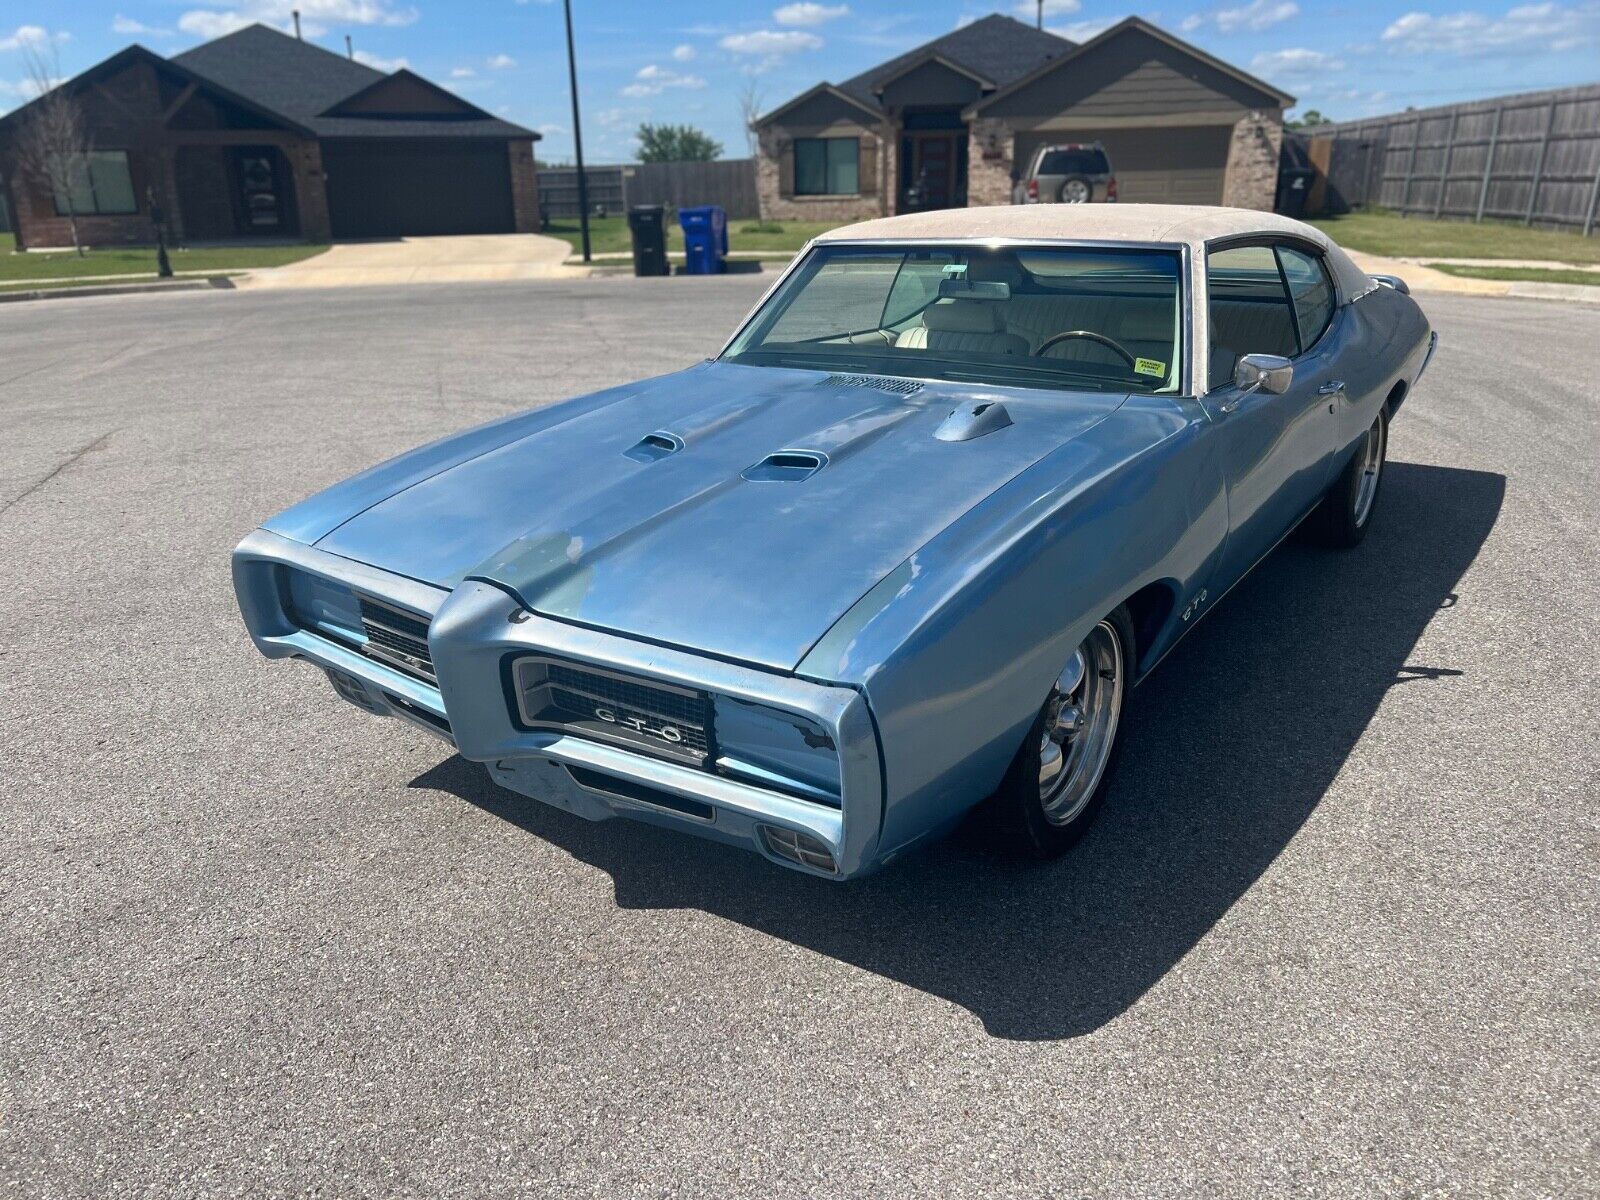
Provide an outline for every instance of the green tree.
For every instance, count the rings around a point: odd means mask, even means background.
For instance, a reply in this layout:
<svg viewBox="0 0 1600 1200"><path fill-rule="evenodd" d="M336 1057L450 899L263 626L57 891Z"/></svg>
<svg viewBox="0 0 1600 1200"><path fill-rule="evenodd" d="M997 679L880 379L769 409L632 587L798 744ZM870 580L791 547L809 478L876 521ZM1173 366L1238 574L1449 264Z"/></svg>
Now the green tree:
<svg viewBox="0 0 1600 1200"><path fill-rule="evenodd" d="M1293 129L1311 128L1334 123L1331 119L1323 115L1318 109L1308 109L1299 117L1285 123L1287 127Z"/></svg>
<svg viewBox="0 0 1600 1200"><path fill-rule="evenodd" d="M637 156L640 162L711 161L722 153L722 145L694 126L644 123L639 128L636 135L639 146Z"/></svg>

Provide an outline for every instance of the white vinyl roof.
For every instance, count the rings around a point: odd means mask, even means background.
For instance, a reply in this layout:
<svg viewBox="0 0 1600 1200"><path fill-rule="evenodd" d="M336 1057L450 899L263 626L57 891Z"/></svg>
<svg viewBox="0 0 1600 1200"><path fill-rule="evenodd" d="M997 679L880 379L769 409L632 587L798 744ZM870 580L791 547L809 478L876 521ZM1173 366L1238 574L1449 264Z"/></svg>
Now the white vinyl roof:
<svg viewBox="0 0 1600 1200"><path fill-rule="evenodd" d="M1206 241L1251 234L1289 234L1321 246L1345 301L1366 293L1376 286L1329 237L1310 225L1271 213L1213 206L1144 204L1031 204L948 209L876 219L840 227L819 235L817 242L891 239L929 241L952 239L1046 239L1185 244L1202 260Z"/></svg>

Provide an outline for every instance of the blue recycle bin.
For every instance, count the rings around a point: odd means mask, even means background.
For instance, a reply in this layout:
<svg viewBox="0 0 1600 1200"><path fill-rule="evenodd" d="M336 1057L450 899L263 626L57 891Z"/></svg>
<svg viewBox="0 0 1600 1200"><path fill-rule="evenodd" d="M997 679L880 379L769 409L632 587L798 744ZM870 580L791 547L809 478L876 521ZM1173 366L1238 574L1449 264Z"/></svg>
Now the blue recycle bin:
<svg viewBox="0 0 1600 1200"><path fill-rule="evenodd" d="M728 248L726 211L720 206L709 205L681 208L678 212L685 241L687 274L717 274L725 271Z"/></svg>

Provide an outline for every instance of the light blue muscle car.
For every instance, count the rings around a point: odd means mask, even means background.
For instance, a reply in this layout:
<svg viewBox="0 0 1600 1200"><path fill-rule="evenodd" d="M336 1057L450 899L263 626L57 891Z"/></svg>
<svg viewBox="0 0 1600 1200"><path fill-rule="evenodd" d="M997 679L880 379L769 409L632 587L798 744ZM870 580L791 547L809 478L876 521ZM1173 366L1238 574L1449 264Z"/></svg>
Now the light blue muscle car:
<svg viewBox="0 0 1600 1200"><path fill-rule="evenodd" d="M1028 855L1058 855L1080 837L1107 793L1129 692L1227 591L1303 519L1330 545L1355 546L1374 519L1390 423L1427 364L1436 336L1400 280L1368 277L1319 231L1280 217L1225 209L1125 205L982 208L876 220L827 233L798 256L717 357L683 371L515 416L410 452L290 508L244 539L233 556L236 591L250 634L264 655L315 662L346 701L438 733L505 787L592 820L625 816L745 846L792 868L837 879L864 874L986 806L980 818Z"/></svg>

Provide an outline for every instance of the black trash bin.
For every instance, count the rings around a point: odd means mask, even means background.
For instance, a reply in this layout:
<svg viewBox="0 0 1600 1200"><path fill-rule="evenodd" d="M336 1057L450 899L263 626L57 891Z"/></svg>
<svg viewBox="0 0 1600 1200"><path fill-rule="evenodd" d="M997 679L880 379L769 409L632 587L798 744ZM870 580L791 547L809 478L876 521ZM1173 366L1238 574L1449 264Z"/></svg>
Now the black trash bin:
<svg viewBox="0 0 1600 1200"><path fill-rule="evenodd" d="M1316 170L1306 167L1286 167L1280 169L1275 209L1278 214L1300 220L1305 215L1308 196L1316 176Z"/></svg>
<svg viewBox="0 0 1600 1200"><path fill-rule="evenodd" d="M670 275L666 249L665 209L660 205L638 205L630 208L628 219L632 240L634 271L636 276Z"/></svg>

